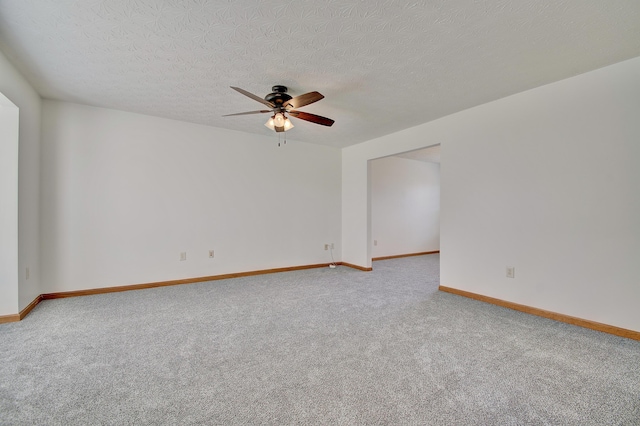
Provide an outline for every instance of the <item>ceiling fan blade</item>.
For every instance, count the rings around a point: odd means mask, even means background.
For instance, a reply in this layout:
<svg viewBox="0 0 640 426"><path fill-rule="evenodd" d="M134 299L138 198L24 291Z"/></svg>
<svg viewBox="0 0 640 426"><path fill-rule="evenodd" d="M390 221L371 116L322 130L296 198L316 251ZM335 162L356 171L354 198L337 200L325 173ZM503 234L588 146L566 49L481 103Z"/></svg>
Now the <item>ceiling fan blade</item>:
<svg viewBox="0 0 640 426"><path fill-rule="evenodd" d="M230 116L246 115L253 114L266 113L270 113L273 111L271 110L257 110L259 111L254 111L237 113L231 114L223 115L223 117Z"/></svg>
<svg viewBox="0 0 640 426"><path fill-rule="evenodd" d="M291 116L299 119L326 126L331 126L334 124L334 120L328 118L313 114L300 111L293 110L288 112Z"/></svg>
<svg viewBox="0 0 640 426"><path fill-rule="evenodd" d="M299 108L310 104L319 101L325 97L317 91L313 91L305 94L294 97L288 101L284 103L284 107L288 106L292 106L294 108Z"/></svg>
<svg viewBox="0 0 640 426"><path fill-rule="evenodd" d="M237 87L229 86L233 89L240 93L261 103L271 108L275 108L275 104L272 103L268 101L243 89Z"/></svg>

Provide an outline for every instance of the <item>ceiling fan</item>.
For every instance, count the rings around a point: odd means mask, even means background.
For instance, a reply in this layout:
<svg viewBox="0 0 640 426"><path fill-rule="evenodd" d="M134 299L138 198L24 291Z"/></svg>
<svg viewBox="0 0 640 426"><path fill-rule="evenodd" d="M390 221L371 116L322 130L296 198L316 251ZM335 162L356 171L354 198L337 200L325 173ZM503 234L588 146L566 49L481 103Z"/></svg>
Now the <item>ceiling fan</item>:
<svg viewBox="0 0 640 426"><path fill-rule="evenodd" d="M272 93L266 95L264 99L247 91L240 88L231 86L231 88L242 94L259 102L270 108L270 109L261 110L223 115L226 116L231 116L266 113L272 113L272 115L265 125L269 128L278 132L284 132L294 127L287 115L303 120L326 126L333 126L334 120L317 115L300 111L296 109L316 102L325 97L317 91L307 93L294 97L287 94L288 87L280 85L276 85L272 87Z"/></svg>

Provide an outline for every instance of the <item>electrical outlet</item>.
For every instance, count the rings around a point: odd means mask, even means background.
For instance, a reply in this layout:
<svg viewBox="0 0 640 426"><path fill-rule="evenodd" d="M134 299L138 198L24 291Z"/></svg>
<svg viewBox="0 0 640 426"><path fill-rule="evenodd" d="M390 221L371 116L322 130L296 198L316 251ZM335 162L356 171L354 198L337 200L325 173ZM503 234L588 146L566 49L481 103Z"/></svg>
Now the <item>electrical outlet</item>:
<svg viewBox="0 0 640 426"><path fill-rule="evenodd" d="M185 252L181 252L180 255L180 261L186 261L187 259L187 253Z"/></svg>
<svg viewBox="0 0 640 426"><path fill-rule="evenodd" d="M209 250L209 258L214 258L214 250Z"/></svg>
<svg viewBox="0 0 640 426"><path fill-rule="evenodd" d="M374 244L372 245L377 246L378 244L377 240L374 240Z"/></svg>
<svg viewBox="0 0 640 426"><path fill-rule="evenodd" d="M515 278L515 267L507 267L506 270L506 277L509 278Z"/></svg>
<svg viewBox="0 0 640 426"><path fill-rule="evenodd" d="M325 251L329 249L329 244L324 244L324 249Z"/></svg>

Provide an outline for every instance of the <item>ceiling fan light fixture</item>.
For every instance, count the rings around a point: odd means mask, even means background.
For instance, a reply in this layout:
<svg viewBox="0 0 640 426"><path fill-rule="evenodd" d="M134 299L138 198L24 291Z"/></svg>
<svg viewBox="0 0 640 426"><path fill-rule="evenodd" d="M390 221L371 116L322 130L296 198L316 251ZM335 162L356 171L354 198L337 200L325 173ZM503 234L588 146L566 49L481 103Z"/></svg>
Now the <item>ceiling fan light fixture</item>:
<svg viewBox="0 0 640 426"><path fill-rule="evenodd" d="M272 130L276 130L275 129L274 117L273 116L268 119L268 120L265 124L266 127Z"/></svg>
<svg viewBox="0 0 640 426"><path fill-rule="evenodd" d="M286 131L294 127L290 120L282 113L276 113L275 115L269 118L265 125L268 128L275 131L277 127L278 128L282 128Z"/></svg>
<svg viewBox="0 0 640 426"><path fill-rule="evenodd" d="M286 117L285 116L284 126L283 126L285 131L289 130L294 127L294 126L290 120Z"/></svg>
<svg viewBox="0 0 640 426"><path fill-rule="evenodd" d="M275 127L284 127L285 120L286 120L283 113L276 113L273 117Z"/></svg>

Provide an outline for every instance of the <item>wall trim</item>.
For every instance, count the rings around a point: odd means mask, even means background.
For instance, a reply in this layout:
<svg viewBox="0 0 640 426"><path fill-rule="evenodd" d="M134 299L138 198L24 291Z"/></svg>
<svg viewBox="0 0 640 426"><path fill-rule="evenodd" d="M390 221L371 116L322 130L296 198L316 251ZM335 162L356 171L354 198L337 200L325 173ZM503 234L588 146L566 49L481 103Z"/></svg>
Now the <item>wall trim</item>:
<svg viewBox="0 0 640 426"><path fill-rule="evenodd" d="M42 295L39 295L28 305L17 314L0 316L0 324L5 323L13 322L17 322L21 320L30 313L33 308L35 308L42 299Z"/></svg>
<svg viewBox="0 0 640 426"><path fill-rule="evenodd" d="M174 280L119 286L60 292L47 293L37 296L33 301L17 314L0 316L0 324L19 321L26 317L42 300L49 300L63 298L102 294L160 287L194 283L267 274L309 269L328 267L330 263L324 263L320 264L300 265L299 266L276 268L241 272ZM336 265L341 265L364 271L370 271L373 269L344 262L336 262Z"/></svg>
<svg viewBox="0 0 640 426"><path fill-rule="evenodd" d="M323 263L321 264L315 264L250 271L209 276L157 282L120 286L89 289L72 291L48 293L42 294L36 297L33 301L17 314L0 316L0 324L19 321L26 317L42 300L48 300L62 298L82 296L136 290L159 287L210 281L274 273L285 272L317 268L328 267L330 263Z"/></svg>
<svg viewBox="0 0 640 426"><path fill-rule="evenodd" d="M0 316L0 324L5 323L16 322L21 320L19 319L21 319L19 314L14 314L10 315L6 315Z"/></svg>
<svg viewBox="0 0 640 426"><path fill-rule="evenodd" d="M345 266L359 270L369 272L373 270L373 268L371 267L365 267L349 263L345 262L338 262L335 264Z"/></svg>
<svg viewBox="0 0 640 426"><path fill-rule="evenodd" d="M434 254L439 254L441 250L437 250L435 251L431 251L415 253L403 254L397 255L387 256L372 258L372 261L386 260L391 259L407 257Z"/></svg>
<svg viewBox="0 0 640 426"><path fill-rule="evenodd" d="M21 320L25 317L39 304L42 299L43 301L43 296L39 295L28 305L23 309L20 311L19 316L19 320Z"/></svg>
<svg viewBox="0 0 640 426"><path fill-rule="evenodd" d="M449 287L439 286L439 290L445 292L477 300L499 306L542 317L586 328L610 334L635 340L640 340L640 332L600 323L593 321L562 314L524 305L519 304L491 297Z"/></svg>
<svg viewBox="0 0 640 426"><path fill-rule="evenodd" d="M135 290L194 283L227 279L275 273L326 267L328 267L329 263L316 264L277 268L233 273L183 279L121 286L97 288L92 289L58 292L42 294L41 297L45 300L92 295Z"/></svg>

